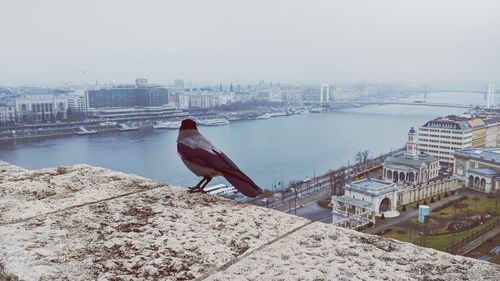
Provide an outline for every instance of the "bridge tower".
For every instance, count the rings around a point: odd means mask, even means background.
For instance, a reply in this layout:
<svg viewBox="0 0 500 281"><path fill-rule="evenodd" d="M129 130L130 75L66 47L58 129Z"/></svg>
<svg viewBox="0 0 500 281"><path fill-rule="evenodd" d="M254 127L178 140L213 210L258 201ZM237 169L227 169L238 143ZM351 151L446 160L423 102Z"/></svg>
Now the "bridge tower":
<svg viewBox="0 0 500 281"><path fill-rule="evenodd" d="M326 102L330 101L330 91L329 84L320 84L320 101L322 104L325 100Z"/></svg>
<svg viewBox="0 0 500 281"><path fill-rule="evenodd" d="M487 105L486 105L488 108L493 107L495 106L494 99L495 89L494 84L490 83L488 86L487 97Z"/></svg>

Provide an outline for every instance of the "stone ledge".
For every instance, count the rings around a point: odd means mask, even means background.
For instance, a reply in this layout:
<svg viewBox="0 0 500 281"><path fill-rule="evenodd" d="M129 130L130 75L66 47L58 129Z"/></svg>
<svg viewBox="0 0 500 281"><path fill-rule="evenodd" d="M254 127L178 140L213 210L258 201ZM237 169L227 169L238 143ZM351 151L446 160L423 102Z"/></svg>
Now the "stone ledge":
<svg viewBox="0 0 500 281"><path fill-rule="evenodd" d="M165 185L140 177L84 165L29 171L0 162L0 279L14 276L24 280L159 280L185 280L189 279L228 280L248 279L253 280L343 280L461 280L498 280L500 276L499 266L486 262L449 254L393 240L365 234L307 220L280 212L203 194L188 194L181 188Z"/></svg>

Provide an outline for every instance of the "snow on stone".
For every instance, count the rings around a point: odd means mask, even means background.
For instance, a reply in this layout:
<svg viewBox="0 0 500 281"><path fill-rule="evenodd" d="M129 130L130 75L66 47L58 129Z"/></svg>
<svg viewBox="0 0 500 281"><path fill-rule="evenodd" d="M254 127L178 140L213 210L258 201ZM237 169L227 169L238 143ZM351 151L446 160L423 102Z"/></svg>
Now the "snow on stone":
<svg viewBox="0 0 500 281"><path fill-rule="evenodd" d="M392 240L360 233L310 221L283 213L204 194L189 194L183 189L162 184L143 178L85 165L28 171L0 162L0 243L0 280L15 276L22 280L188 280L198 278L213 280L392 280L458 280L462 279L499 280L500 268L494 264L448 254Z"/></svg>

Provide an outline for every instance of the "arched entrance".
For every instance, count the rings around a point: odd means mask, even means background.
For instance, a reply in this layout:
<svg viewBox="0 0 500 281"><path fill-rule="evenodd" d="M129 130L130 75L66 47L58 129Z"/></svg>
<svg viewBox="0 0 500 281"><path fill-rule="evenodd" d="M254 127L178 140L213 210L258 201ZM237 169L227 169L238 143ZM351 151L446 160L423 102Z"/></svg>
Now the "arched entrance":
<svg viewBox="0 0 500 281"><path fill-rule="evenodd" d="M390 199L388 198L384 198L381 202L379 208L379 212L385 212L390 210Z"/></svg>
<svg viewBox="0 0 500 281"><path fill-rule="evenodd" d="M469 180L468 187L473 188L474 182L474 178L471 174L469 177Z"/></svg>
<svg viewBox="0 0 500 281"><path fill-rule="evenodd" d="M414 182L415 178L413 172L410 172L408 175L408 181L413 182Z"/></svg>
<svg viewBox="0 0 500 281"><path fill-rule="evenodd" d="M396 184L398 181L398 173L399 172L395 171L393 173L393 180Z"/></svg>
<svg viewBox="0 0 500 281"><path fill-rule="evenodd" d="M386 175L388 176L386 176L388 180L391 180L392 178L392 171L391 170L387 170L387 171Z"/></svg>

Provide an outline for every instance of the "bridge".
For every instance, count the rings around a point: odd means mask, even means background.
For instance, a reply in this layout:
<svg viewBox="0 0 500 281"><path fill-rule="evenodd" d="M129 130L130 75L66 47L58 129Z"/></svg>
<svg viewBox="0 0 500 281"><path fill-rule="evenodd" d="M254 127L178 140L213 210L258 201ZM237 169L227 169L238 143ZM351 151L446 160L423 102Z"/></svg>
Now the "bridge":
<svg viewBox="0 0 500 281"><path fill-rule="evenodd" d="M477 105L454 104L450 103L446 103L420 102L393 101L374 101L367 100L363 101L322 101L324 102L318 101L311 101L303 102L306 104L322 106L327 106L334 107L340 105L345 105L353 107L360 107L370 105L401 105L424 106L441 107L456 108L471 109L477 107Z"/></svg>

